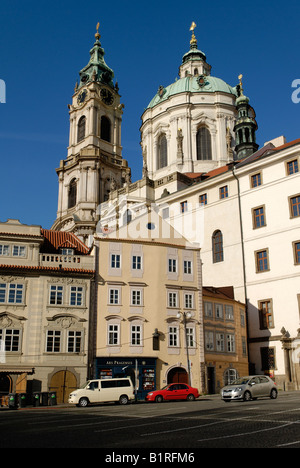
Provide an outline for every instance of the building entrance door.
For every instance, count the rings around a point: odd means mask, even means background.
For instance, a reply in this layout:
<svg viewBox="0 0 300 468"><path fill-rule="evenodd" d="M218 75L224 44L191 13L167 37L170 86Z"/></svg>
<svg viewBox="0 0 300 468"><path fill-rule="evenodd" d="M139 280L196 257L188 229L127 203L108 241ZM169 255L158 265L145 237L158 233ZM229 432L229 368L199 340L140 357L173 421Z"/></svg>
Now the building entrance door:
<svg viewBox="0 0 300 468"><path fill-rule="evenodd" d="M208 393L211 394L215 394L216 390L215 385L215 367L207 367L207 381Z"/></svg>
<svg viewBox="0 0 300 468"><path fill-rule="evenodd" d="M167 381L168 384L173 383L183 383L188 384L188 374L185 369L178 367L171 369L168 374Z"/></svg>
<svg viewBox="0 0 300 468"><path fill-rule="evenodd" d="M72 391L78 388L77 380L74 374L67 370L59 371L52 376L50 384L50 391L56 392L57 400L57 404L63 403L67 403L69 395Z"/></svg>

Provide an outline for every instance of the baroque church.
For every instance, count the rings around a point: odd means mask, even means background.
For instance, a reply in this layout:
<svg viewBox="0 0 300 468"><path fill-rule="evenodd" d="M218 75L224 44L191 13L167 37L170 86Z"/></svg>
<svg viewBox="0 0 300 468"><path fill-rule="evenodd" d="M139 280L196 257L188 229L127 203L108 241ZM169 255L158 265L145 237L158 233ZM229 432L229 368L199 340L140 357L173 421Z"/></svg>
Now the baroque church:
<svg viewBox="0 0 300 468"><path fill-rule="evenodd" d="M94 233L104 236L111 230L126 224L154 206L157 213L171 224L179 216L188 212L196 214L200 205L202 212L201 260L204 286L219 288L233 287L235 299L246 306L246 319L248 328L247 345L251 373L272 375L285 388L294 388L299 377L297 350L300 338L299 324L300 292L299 286L300 248L299 140L287 143L283 135L259 147L256 141L256 115L245 93L242 74L233 86L212 75L205 53L199 49L195 32L196 24L192 23L190 44L180 63L178 79L167 87L160 86L142 114L141 135L141 151L142 179L131 182L131 169L122 155L121 132L123 109L113 71L106 63L98 29L88 63L80 72L69 109L70 119L70 136L67 156L56 170L59 182L57 218L51 229L72 232L88 245ZM220 350L221 323L216 325L212 321L205 332L205 350L212 353ZM202 312L207 319L218 316L208 305ZM215 365L212 357L211 368Z"/></svg>

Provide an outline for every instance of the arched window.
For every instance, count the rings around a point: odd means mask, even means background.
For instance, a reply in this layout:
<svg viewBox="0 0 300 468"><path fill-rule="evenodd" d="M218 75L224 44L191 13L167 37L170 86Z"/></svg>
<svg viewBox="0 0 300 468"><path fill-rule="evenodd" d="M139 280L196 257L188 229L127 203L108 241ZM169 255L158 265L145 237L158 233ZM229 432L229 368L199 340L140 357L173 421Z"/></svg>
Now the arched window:
<svg viewBox="0 0 300 468"><path fill-rule="evenodd" d="M75 206L76 205L77 193L77 186L76 179L72 179L69 186L68 197L68 208L71 208Z"/></svg>
<svg viewBox="0 0 300 468"><path fill-rule="evenodd" d="M100 130L101 139L106 141L109 142L111 141L111 123L109 119L105 116L102 116L101 119L101 132Z"/></svg>
<svg viewBox="0 0 300 468"><path fill-rule="evenodd" d="M237 370L233 368L228 368L230 369L226 369L226 370L224 373L224 385L231 385L233 381L237 379L238 378L238 374Z"/></svg>
<svg viewBox="0 0 300 468"><path fill-rule="evenodd" d="M168 164L167 144L167 139L164 133L163 135L161 135L158 141L158 160L157 169L159 169L167 166Z"/></svg>
<svg viewBox="0 0 300 468"><path fill-rule="evenodd" d="M87 117L83 116L79 119L78 126L77 142L78 142L82 141L85 137L86 123L86 118Z"/></svg>
<svg viewBox="0 0 300 468"><path fill-rule="evenodd" d="M209 130L205 127L200 127L198 130L196 137L197 155L197 160L212 160L211 138L211 136Z"/></svg>
<svg viewBox="0 0 300 468"><path fill-rule="evenodd" d="M221 262L224 260L223 247L223 236L221 230L216 230L218 231L215 231L212 237L212 245L213 259L213 263L216 263Z"/></svg>

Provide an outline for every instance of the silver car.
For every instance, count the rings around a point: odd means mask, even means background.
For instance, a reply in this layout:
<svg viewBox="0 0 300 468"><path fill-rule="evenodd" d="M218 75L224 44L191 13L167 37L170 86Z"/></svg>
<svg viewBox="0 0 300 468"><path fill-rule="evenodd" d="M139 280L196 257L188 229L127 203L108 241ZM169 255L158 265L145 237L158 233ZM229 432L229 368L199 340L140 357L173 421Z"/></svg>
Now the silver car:
<svg viewBox="0 0 300 468"><path fill-rule="evenodd" d="M278 393L275 382L269 377L261 375L262 376L252 376L242 377L236 380L231 384L224 387L221 391L221 397L223 401L228 402L239 400L249 401L252 399L256 399L260 397L269 397L272 399L276 399Z"/></svg>

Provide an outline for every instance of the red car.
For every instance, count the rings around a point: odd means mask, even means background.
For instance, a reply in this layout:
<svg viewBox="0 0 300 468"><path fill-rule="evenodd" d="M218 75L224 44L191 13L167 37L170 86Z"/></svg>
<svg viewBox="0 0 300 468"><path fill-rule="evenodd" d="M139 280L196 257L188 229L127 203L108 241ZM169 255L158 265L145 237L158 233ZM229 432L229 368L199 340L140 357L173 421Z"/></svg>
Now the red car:
<svg viewBox="0 0 300 468"><path fill-rule="evenodd" d="M199 397L199 393L197 389L193 388L186 384L180 383L173 383L164 387L160 390L152 391L146 395L146 401L150 401L161 402L165 400L184 400L193 401Z"/></svg>

